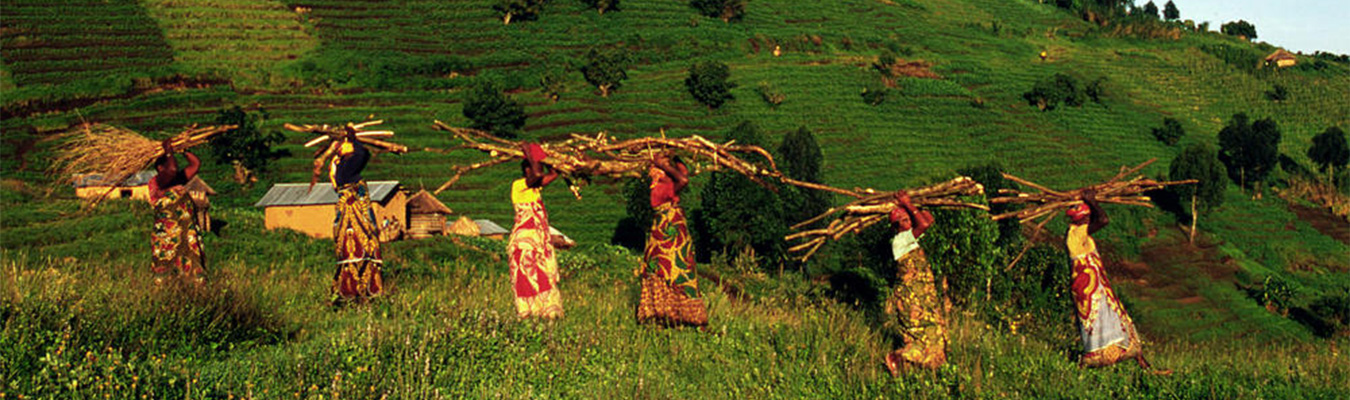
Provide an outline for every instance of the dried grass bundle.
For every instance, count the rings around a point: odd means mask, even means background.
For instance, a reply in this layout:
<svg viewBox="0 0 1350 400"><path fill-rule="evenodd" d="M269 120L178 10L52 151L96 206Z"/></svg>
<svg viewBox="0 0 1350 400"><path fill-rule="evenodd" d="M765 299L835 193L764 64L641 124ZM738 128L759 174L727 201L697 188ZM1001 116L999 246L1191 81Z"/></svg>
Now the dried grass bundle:
<svg viewBox="0 0 1350 400"><path fill-rule="evenodd" d="M715 143L697 135L678 139L654 137L618 140L602 132L592 136L575 134L565 141L541 144L548 156L542 160L565 177L584 182L594 178L638 178L643 176L655 155L672 153L684 156L693 174L710 171L731 170L741 174L764 186L763 177L782 177L770 154L759 146L738 145L733 142ZM491 159L469 165L453 167L455 174L434 192L439 193L456 183L464 174L476 170L524 158L519 142L499 138L479 130L451 126L435 120L433 128L451 133L465 143L452 149L471 149L488 153ZM752 154L762 157L768 163L767 167L740 158L736 154ZM570 188L576 195L579 189L572 179L568 179Z"/></svg>
<svg viewBox="0 0 1350 400"><path fill-rule="evenodd" d="M376 151L380 151L401 154L408 152L408 147L399 144L381 140L381 138L390 138L394 136L394 132L386 130L378 131L366 131L365 128L383 123L383 120L371 120L359 123L348 123L342 126L322 125L296 125L288 123L283 125L286 129L297 132L316 134L318 136L306 142L304 147L314 147L327 142L323 147L319 147L313 155L313 167L310 187L316 184L323 168L337 154L339 146L349 133L354 133L358 142Z"/></svg>
<svg viewBox="0 0 1350 400"><path fill-rule="evenodd" d="M104 124L86 124L63 135L65 142L59 147L54 164L54 172L65 179L74 180L78 175L93 174L102 174L104 182L113 187L106 192L90 200L89 207L95 206L104 199L122 182L136 173L150 166L154 160L164 155L161 142L147 138L131 130ZM214 136L237 128L236 125L198 127L193 124L171 139L171 147L177 152L208 142Z"/></svg>
<svg viewBox="0 0 1350 400"><path fill-rule="evenodd" d="M823 220L839 212L845 213L829 223L827 227L802 231L786 236L785 240L790 241L801 239L806 240L789 248L790 253L804 253L799 259L805 262L821 247L828 241L837 240L845 235L858 233L880 221L887 219L889 214L896 206L893 200L897 192L878 192L872 189L857 189L850 191L818 185L809 187L847 195L858 199L845 205L832 208L815 217L794 225L792 229L801 229ZM953 208L966 208L988 211L988 206L962 201L957 197L964 196L978 196L984 194L982 185L970 178L960 176L948 181L914 189L904 189L914 205L920 207Z"/></svg>

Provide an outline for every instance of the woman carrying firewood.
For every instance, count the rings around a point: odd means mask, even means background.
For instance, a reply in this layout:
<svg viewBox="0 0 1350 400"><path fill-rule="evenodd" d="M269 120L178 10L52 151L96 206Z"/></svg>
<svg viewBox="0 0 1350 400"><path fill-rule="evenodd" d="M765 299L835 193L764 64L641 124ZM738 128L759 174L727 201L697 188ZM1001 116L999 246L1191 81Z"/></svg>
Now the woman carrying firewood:
<svg viewBox="0 0 1350 400"><path fill-rule="evenodd" d="M520 318L540 317L545 318L557 318L563 315L561 296L558 288L559 272L552 245L548 217L541 196L542 188L548 185L558 177L557 171L549 167L546 174L543 161L547 155L540 145L533 143L524 143L520 146L525 157L521 164L523 178L515 180L512 184L510 196L515 212L515 221L507 248L512 286L514 290L517 313Z"/></svg>
<svg viewBox="0 0 1350 400"><path fill-rule="evenodd" d="M934 220L930 212L916 209L906 191L896 191L894 202L896 206L890 213L889 219L894 223L898 231L891 241L893 256L899 267L898 274L902 281L895 289L885 306L886 313L895 316L886 325L898 324L905 346L886 354L885 364L893 376L898 376L900 370L909 366L936 369L945 363L947 340L945 319L941 301L936 291L934 279L930 265L923 250L919 245L918 240Z"/></svg>
<svg viewBox="0 0 1350 400"><path fill-rule="evenodd" d="M1135 359L1142 368L1150 368L1141 351L1142 344L1132 320L1115 294L1106 277L1101 257L1091 236L1109 223L1109 219L1096 200L1095 192L1090 189L1083 191L1080 197L1083 202L1065 210L1071 222L1066 237L1068 250L1072 260L1072 293L1080 326L1080 332L1084 347L1079 366L1092 367L1108 366L1129 358ZM1170 373L1164 370L1157 373Z"/></svg>
<svg viewBox="0 0 1350 400"><path fill-rule="evenodd" d="M355 130L348 127L346 136L338 146L337 155L331 159L329 171L330 179L338 196L333 232L337 267L331 289L331 301L336 305L349 301L364 302L383 293L383 284L380 270L382 265L379 232L366 183L360 175L370 158L370 151L356 138Z"/></svg>
<svg viewBox="0 0 1350 400"><path fill-rule="evenodd" d="M650 202L654 210L654 219L644 252L644 265L640 267L641 291L636 317L639 323L652 322L664 324L702 326L707 324L707 308L699 294L695 269L696 263L684 213L679 204L679 193L688 183L688 169L684 164L663 154L655 157L648 172L651 179L650 192Z"/></svg>
<svg viewBox="0 0 1350 400"><path fill-rule="evenodd" d="M154 210L154 230L152 234L152 270L155 284L164 284L165 280L175 275L186 282L200 284L204 278L204 256L201 239L201 233L197 224L197 211L191 197L187 192L185 185L196 176L200 165L199 159L191 152L183 152L189 166L179 171L171 138L161 142L164 154L155 160L156 175L149 183L149 200Z"/></svg>

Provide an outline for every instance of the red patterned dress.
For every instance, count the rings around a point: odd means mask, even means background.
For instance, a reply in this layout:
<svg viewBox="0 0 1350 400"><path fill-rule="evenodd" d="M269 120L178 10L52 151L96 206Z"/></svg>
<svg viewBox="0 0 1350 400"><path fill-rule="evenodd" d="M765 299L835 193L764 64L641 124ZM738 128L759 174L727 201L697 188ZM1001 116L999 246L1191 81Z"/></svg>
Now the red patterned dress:
<svg viewBox="0 0 1350 400"><path fill-rule="evenodd" d="M151 199L154 212L154 230L151 237L152 249L152 270L156 283L163 283L166 279L175 275L186 280L198 282L202 281L204 273L204 255L202 247L201 236L197 223L195 206L190 196L183 192L183 187L178 187L161 191L151 190L158 195Z"/></svg>
<svg viewBox="0 0 1350 400"><path fill-rule="evenodd" d="M1088 233L1088 224L1070 225L1067 237L1067 246L1072 259L1072 292L1079 321L1084 353L1081 360L1082 365L1092 367L1105 366L1140 355L1142 344L1132 321L1108 282L1095 242Z"/></svg>
<svg viewBox="0 0 1350 400"><path fill-rule="evenodd" d="M696 273L696 263L684 213L679 204L679 198L672 181L663 174L658 174L661 178L655 179L651 186L651 203L654 209L654 219L644 253L644 266L640 274L642 286L636 318L640 322L653 322L702 326L706 324L708 319L706 306L699 294Z"/></svg>
<svg viewBox="0 0 1350 400"><path fill-rule="evenodd" d="M530 188L524 178L512 182L511 198L515 213L515 220L507 249L509 256L511 283L514 290L517 313L520 318L537 317L554 318L561 317L563 313L560 291L557 287L559 279L558 267L551 242L548 217L542 201L539 188Z"/></svg>
<svg viewBox="0 0 1350 400"><path fill-rule="evenodd" d="M382 259L380 247L379 231L365 180L360 180L337 187L338 200L336 206L336 213L333 231L337 269L331 291L333 302L338 302L354 300L361 301L383 294L383 284L381 274Z"/></svg>

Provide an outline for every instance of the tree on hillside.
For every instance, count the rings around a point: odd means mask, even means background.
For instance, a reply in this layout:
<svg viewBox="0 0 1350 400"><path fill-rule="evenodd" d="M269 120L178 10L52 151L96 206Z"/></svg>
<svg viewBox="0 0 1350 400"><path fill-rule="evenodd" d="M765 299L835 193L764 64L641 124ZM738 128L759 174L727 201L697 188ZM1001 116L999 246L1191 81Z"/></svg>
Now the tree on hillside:
<svg viewBox="0 0 1350 400"><path fill-rule="evenodd" d="M264 133L260 130L260 125L269 117L265 109L254 113L246 113L239 105L219 111L215 123L219 125L237 125L238 128L212 138L210 150L217 164L232 164L235 169L234 180L239 184L244 185L256 180L254 173L264 171L273 160L290 154L285 150L274 150L272 147L284 141L284 135L278 132Z"/></svg>
<svg viewBox="0 0 1350 400"><path fill-rule="evenodd" d="M506 138L513 138L517 137L525 123L526 117L523 106L514 100L506 97L494 84L486 83L468 91L464 100L462 114L471 121L470 127L489 132L499 137Z"/></svg>
<svg viewBox="0 0 1350 400"><path fill-rule="evenodd" d="M1314 163L1318 164L1323 171L1328 171L1334 176L1335 168L1343 168L1350 164L1350 148L1347 144L1346 133L1336 126L1327 128L1323 133L1319 134L1312 139L1312 145L1309 149L1307 155Z"/></svg>
<svg viewBox="0 0 1350 400"><path fill-rule="evenodd" d="M780 168L788 177L805 182L822 183L821 170L823 155L813 133L803 125L797 130L784 136L777 150L777 161ZM827 211L830 205L830 198L827 192L790 186L781 187L779 193L784 196L786 224L789 226Z"/></svg>
<svg viewBox="0 0 1350 400"><path fill-rule="evenodd" d="M1254 25L1244 20L1240 20L1238 21L1225 23L1221 25L1221 33L1232 36L1237 36L1242 37L1248 40L1256 39L1258 37Z"/></svg>
<svg viewBox="0 0 1350 400"><path fill-rule="evenodd" d="M1219 133L1219 159L1226 165L1229 177L1245 189L1251 187L1250 183L1256 183L1256 197L1260 198L1260 182L1263 182L1278 160L1278 148L1281 137L1278 125L1268 117L1251 123L1246 113L1239 113L1234 115L1230 121Z"/></svg>
<svg viewBox="0 0 1350 400"><path fill-rule="evenodd" d="M1054 110L1061 103L1071 106L1081 106L1084 102L1085 93L1078 83L1077 79L1072 76L1061 73L1057 73L1037 82L1029 92L1024 93L1023 97L1028 101L1029 105L1035 106L1044 111Z"/></svg>
<svg viewBox="0 0 1350 400"><path fill-rule="evenodd" d="M620 220L617 224L611 240L611 244L619 245L634 251L641 251L644 247L651 226L654 210L650 203L650 177L642 177L644 178L627 180L623 186L622 191L625 202L626 216Z"/></svg>
<svg viewBox="0 0 1350 400"><path fill-rule="evenodd" d="M1184 137L1185 132L1179 121L1173 118L1168 117L1163 119L1163 126L1152 128L1152 133L1155 138L1161 142L1170 146L1175 145Z"/></svg>
<svg viewBox="0 0 1350 400"><path fill-rule="evenodd" d="M685 79L685 84L689 92L696 100L712 109L718 108L728 101L735 98L729 91L738 85L728 81L730 74L729 67L721 62L714 61L696 62L690 69L690 75Z"/></svg>
<svg viewBox="0 0 1350 400"><path fill-rule="evenodd" d="M1154 19L1159 19L1159 10L1157 6L1152 2L1154 1L1149 1L1144 5L1142 10L1145 15L1153 18Z"/></svg>
<svg viewBox="0 0 1350 400"><path fill-rule="evenodd" d="M1173 1L1169 0L1164 6L1163 13L1164 18L1169 21L1174 21L1179 19L1180 15L1179 10Z"/></svg>
<svg viewBox="0 0 1350 400"><path fill-rule="evenodd" d="M587 64L582 67L581 71L587 82L595 86L600 90L602 97L607 97L611 91L620 87L627 76L625 71L629 63L629 58L625 49L613 49L603 50L592 48L587 55Z"/></svg>
<svg viewBox="0 0 1350 400"><path fill-rule="evenodd" d="M702 15L712 18L718 18L728 23L742 20L746 10L746 0L690 0L689 5L698 11Z"/></svg>
<svg viewBox="0 0 1350 400"><path fill-rule="evenodd" d="M602 14L608 11L620 11L619 8L620 0L582 0L582 2L591 8L597 9L598 13Z"/></svg>
<svg viewBox="0 0 1350 400"><path fill-rule="evenodd" d="M1224 172L1217 153L1209 146L1202 143L1197 143L1188 147L1172 161L1169 173L1169 179L1174 180L1196 179L1198 184L1173 186L1169 187L1182 201L1190 201L1190 213L1191 227L1189 235L1192 244L1196 231L1196 222L1201 212L1208 211L1222 204L1224 191L1228 182L1223 177Z"/></svg>
<svg viewBox="0 0 1350 400"><path fill-rule="evenodd" d="M778 262L784 249L782 239L788 231L782 212L783 208L781 200L776 193L735 172L713 172L699 194L700 204L696 226L700 227L699 237L707 254L722 252L738 255L749 247L761 261ZM762 145L762 137L756 125L747 121L740 124L729 132L726 138L742 145ZM763 161L752 159L746 159L753 162Z"/></svg>
<svg viewBox="0 0 1350 400"><path fill-rule="evenodd" d="M513 21L524 21L536 19L543 6L544 0L497 0L492 7L494 11L501 15L503 22L508 25Z"/></svg>

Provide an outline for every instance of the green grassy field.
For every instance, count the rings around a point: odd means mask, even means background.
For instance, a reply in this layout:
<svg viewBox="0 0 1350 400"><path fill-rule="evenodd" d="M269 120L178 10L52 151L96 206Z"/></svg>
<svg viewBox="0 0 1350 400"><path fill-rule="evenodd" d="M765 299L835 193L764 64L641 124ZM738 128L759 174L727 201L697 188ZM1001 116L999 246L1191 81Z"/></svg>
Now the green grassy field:
<svg viewBox="0 0 1350 400"><path fill-rule="evenodd" d="M6 1L0 43L0 176L4 181L0 228L5 288L0 395L56 398L101 396L299 398L576 397L1029 397L1330 398L1349 389L1342 338L1322 338L1292 319L1268 311L1243 289L1272 277L1287 281L1305 301L1350 287L1350 243L1318 232L1271 192L1259 201L1231 186L1223 206L1200 220L1201 246L1189 247L1165 212L1110 208L1117 223L1102 234L1110 269L1142 330L1157 342L1155 363L1179 370L1177 377L1148 377L1128 367L1086 372L1072 366L1073 321L1015 333L986 323L973 309L955 313L951 367L891 380L878 360L891 343L877 328L875 313L836 303L820 276L755 274L724 260L709 267L737 287L758 287L745 299L713 293L714 324L705 332L633 326L633 256L605 246L624 211L619 186L588 186L579 201L558 184L544 191L552 222L584 248L566 255L568 318L551 325L512 318L499 243L471 241L485 253L444 240L393 243L389 263L394 295L370 307L333 311L322 306L330 265L328 244L293 233L264 231L256 201L271 183L309 181L310 161L299 134L279 129L282 123L342 123L374 115L413 149L451 147L456 142L430 127L435 119L462 126L463 87L495 81L526 107L525 139L549 140L602 131L621 137L698 134L717 140L742 120L758 124L771 146L803 125L815 132L824 153L823 177L829 185L889 190L951 176L959 168L997 162L1010 172L1058 188L1102 181L1122 166L1159 158L1145 173L1157 177L1185 144L1216 141L1217 133L1237 111L1279 122L1282 153L1307 166L1311 137L1331 126L1350 127L1350 66L1333 63L1325 70L1258 68L1243 61L1275 50L1215 33L1184 32L1177 40L1112 35L1051 6L1028 0L937 0L752 1L744 21L730 24L699 16L683 2L624 1L622 11L599 14L576 1L553 0L536 20L503 25L487 0L349 0L71 1L55 6L32 0ZM208 158L202 174L219 191L212 214L230 222L222 236L209 236L210 295L149 291L143 250L149 215L142 204L114 202L93 212L80 212L70 189L46 171L59 133L82 121L111 123L163 138L192 123L210 124L222 108L266 109L265 130L284 132L290 152L250 188L230 182L231 169ZM458 213L509 225L512 215L506 192L517 169L504 167L467 176L437 197ZM450 165L481 159L481 154L416 152L374 158L364 177L399 180L407 189L435 188L448 178ZM1036 81L1065 72L1084 82L1105 77L1103 101L1042 113L1021 97ZM688 95L682 82L692 62L711 59L730 65L736 100L712 112ZM622 87L603 99L578 70L591 47L627 48L635 60ZM900 77L884 104L864 104L861 89L881 81L871 64L885 51L922 64L939 78ZM1166 117L1180 119L1188 134L1176 148L1159 143L1149 132ZM542 74L567 70L560 99L551 102L539 87ZM762 81L786 95L783 104L771 108L755 90ZM1289 99L1269 102L1263 93L1277 84L1289 89ZM685 205L695 208L702 177L694 177Z"/></svg>

